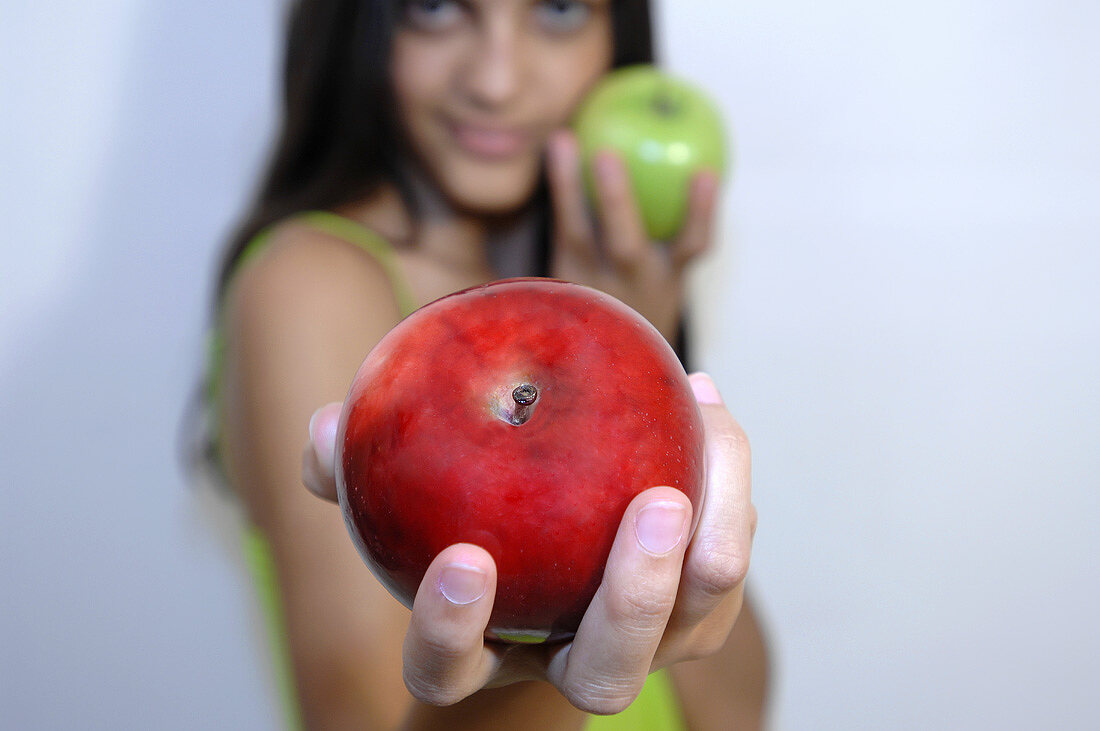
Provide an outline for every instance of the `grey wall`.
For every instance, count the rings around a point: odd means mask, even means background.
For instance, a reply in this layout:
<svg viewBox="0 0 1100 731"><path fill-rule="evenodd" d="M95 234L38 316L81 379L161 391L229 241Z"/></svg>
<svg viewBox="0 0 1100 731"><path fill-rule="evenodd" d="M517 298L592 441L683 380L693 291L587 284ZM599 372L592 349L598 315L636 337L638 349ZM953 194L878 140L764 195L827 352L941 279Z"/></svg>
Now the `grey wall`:
<svg viewBox="0 0 1100 731"><path fill-rule="evenodd" d="M776 658L774 728L1096 728L1100 714L1092 698L1100 672L1100 592L1097 581L1100 450L1100 254L1097 249L1100 202L1100 6L1085 0L723 3L663 2L659 15L668 65L712 89L731 117L738 148L734 180L726 192L720 249L695 275L700 360L718 380L754 443L755 497L761 515L751 585L768 626ZM16 728L270 728L279 723L256 612L233 542L233 517L208 494L189 488L175 466L176 427L199 367L209 284L218 243L245 198L271 129L279 23L278 2L53 1L0 9L0 247L0 725Z"/></svg>
<svg viewBox="0 0 1100 731"><path fill-rule="evenodd" d="M251 596L231 537L205 499L187 485L177 466L177 426L200 369L204 319L215 248L246 192L270 127L278 14L265 2L24 2L0 11L3 215L0 303L0 401L3 454L0 481L0 727L35 729L82 728L124 729L273 728L279 721Z"/></svg>
<svg viewBox="0 0 1100 731"><path fill-rule="evenodd" d="M728 198L725 247L716 266L701 274L705 365L715 372L754 443L754 492L761 515L752 578L778 652L777 728L1097 728L1100 716L1092 691L1100 677L1100 584L1097 580L1100 507L1100 175L1100 5L1086 2L847 2L770 2L727 10L729 37L701 30L689 36L690 20L666 11L672 57L725 93L742 147L736 179ZM708 70L712 58L725 58L727 68Z"/></svg>

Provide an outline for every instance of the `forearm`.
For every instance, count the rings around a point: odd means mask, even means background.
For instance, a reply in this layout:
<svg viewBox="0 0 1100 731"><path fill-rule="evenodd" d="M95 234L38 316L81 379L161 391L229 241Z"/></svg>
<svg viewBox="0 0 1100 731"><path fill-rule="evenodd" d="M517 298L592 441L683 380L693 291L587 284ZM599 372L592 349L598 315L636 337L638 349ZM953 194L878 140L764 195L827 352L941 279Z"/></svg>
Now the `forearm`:
<svg viewBox="0 0 1100 731"><path fill-rule="evenodd" d="M502 688L483 690L452 706L437 707L419 703L413 703L401 731L433 731L443 728L453 731L462 731L466 729L510 728L543 729L550 731L575 731L584 727L588 715L573 706L549 683L532 681L513 684Z"/></svg>
<svg viewBox="0 0 1100 731"><path fill-rule="evenodd" d="M720 651L709 657L672 666L671 671L688 726L695 731L720 730L753 730L765 727L771 667L766 640L752 603L747 594L742 609L726 643Z"/></svg>
<svg viewBox="0 0 1100 731"><path fill-rule="evenodd" d="M499 688L482 690L451 706L435 706L413 700L402 688L383 693L376 692L381 685L391 687L389 670L382 673L388 682L382 683L361 664L357 668L348 656L321 663L328 671L299 676L299 699L305 729L332 730L373 728L400 731L459 731L478 729L534 729L552 731L578 731L584 727L589 715L574 707L549 683L538 681L520 682ZM396 681L400 684L400 667L396 667Z"/></svg>

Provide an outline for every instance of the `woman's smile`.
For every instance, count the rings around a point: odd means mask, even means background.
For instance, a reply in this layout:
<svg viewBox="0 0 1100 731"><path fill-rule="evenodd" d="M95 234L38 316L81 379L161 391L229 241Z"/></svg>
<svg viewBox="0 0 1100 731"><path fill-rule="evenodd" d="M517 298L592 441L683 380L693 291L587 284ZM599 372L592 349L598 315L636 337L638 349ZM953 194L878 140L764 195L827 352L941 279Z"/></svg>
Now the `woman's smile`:
<svg viewBox="0 0 1100 731"><path fill-rule="evenodd" d="M534 135L522 128L482 124L469 124L448 119L446 125L451 136L462 150L476 157L491 160L508 159L521 154L529 149L534 139Z"/></svg>

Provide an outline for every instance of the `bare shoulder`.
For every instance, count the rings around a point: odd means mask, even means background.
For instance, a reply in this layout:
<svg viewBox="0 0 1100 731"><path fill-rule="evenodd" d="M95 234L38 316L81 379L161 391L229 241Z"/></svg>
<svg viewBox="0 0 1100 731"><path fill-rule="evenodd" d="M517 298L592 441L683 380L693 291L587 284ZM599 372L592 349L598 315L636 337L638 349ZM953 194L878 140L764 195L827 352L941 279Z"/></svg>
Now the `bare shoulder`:
<svg viewBox="0 0 1100 731"><path fill-rule="evenodd" d="M230 327L257 325L321 326L321 332L343 326L385 332L400 319L389 278L378 261L351 243L294 220L278 224L264 250L237 273L228 290L226 304L232 314Z"/></svg>
<svg viewBox="0 0 1100 731"><path fill-rule="evenodd" d="M224 355L218 376L222 398L219 404L225 454L237 468L233 477L242 496L266 494L273 479L263 472L273 470L292 477L288 491L298 491L296 458L300 451L303 431L314 409L326 403L343 399L358 367L373 347L400 319L389 280L380 263L354 245L295 221L275 227L265 247L241 266L226 291L222 323Z"/></svg>
<svg viewBox="0 0 1100 731"><path fill-rule="evenodd" d="M301 483L301 458L311 414L323 404L344 399L355 372L369 351L400 318L389 281L382 267L359 247L295 222L275 228L265 248L240 268L227 291L223 319L225 354L221 370L220 437L229 477L253 525L266 537L277 572L285 629L301 708L307 727L334 725L327 720L358 702L366 726L396 725L409 701L401 676L401 645L408 614L370 574L348 538L339 508L310 494Z"/></svg>
<svg viewBox="0 0 1100 731"><path fill-rule="evenodd" d="M259 474L281 460L289 460L277 469L294 477L292 490L298 491L296 458L300 451L303 430L314 410L325 403L343 400L358 368L369 352L400 319L389 280L380 264L355 245L293 221L274 229L266 246L240 268L227 290L222 321L224 356L218 376L222 395L220 408L225 453L240 469L234 476L239 490L246 498L267 493L271 476Z"/></svg>
<svg viewBox="0 0 1100 731"><path fill-rule="evenodd" d="M225 355L218 376L223 397L220 404L225 452L240 470L233 476L243 496L266 494L272 477L259 474L281 460L287 460L277 470L295 477L291 490L297 490L297 463L283 455L299 455L303 431L314 409L328 402L343 400L358 367L373 347L400 319L390 283L381 265L354 245L294 221L275 228L265 248L242 265L227 290L222 321Z"/></svg>

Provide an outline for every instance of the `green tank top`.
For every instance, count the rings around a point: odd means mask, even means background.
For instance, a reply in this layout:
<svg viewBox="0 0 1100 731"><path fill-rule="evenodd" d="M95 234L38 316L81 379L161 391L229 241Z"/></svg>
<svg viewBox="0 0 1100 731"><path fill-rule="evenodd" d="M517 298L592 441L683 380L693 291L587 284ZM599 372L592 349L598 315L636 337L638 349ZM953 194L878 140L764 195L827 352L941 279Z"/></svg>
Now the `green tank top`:
<svg viewBox="0 0 1100 731"><path fill-rule="evenodd" d="M255 526L248 525L242 533L242 550L254 582L259 601L265 613L268 642L275 667L275 676L287 729L297 731L302 725L292 674L292 667L272 550L263 533ZM667 672L661 670L649 676L639 696L627 710L612 716L592 716L586 727L587 731L680 731L684 726L677 699ZM403 318L416 309L416 302L401 272L391 246L383 237L354 221L327 211L308 211L295 217L316 229L355 244L372 256L383 268L391 283L396 303ZM213 335L210 355L211 391L207 394L213 404L218 402L217 386L224 346L222 329L219 324ZM249 242L238 261L238 268L261 251L271 235L267 228Z"/></svg>

